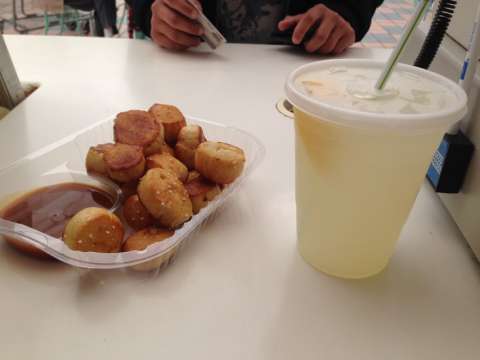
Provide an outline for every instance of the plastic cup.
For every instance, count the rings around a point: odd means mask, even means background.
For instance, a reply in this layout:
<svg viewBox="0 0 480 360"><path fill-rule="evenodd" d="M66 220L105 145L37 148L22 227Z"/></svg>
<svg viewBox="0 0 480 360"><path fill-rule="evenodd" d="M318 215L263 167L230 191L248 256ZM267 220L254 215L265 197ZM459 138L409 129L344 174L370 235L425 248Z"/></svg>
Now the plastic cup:
<svg viewBox="0 0 480 360"><path fill-rule="evenodd" d="M371 90L385 63L368 60L324 60L300 67L289 76L286 85L287 98L294 105L296 150L296 194L298 249L303 258L315 268L327 274L343 278L364 278L377 274L385 268L394 251L394 247L419 191L434 152L447 128L465 116L467 100L465 92L455 83L437 74L415 67L399 64L384 93L377 97Z"/></svg>

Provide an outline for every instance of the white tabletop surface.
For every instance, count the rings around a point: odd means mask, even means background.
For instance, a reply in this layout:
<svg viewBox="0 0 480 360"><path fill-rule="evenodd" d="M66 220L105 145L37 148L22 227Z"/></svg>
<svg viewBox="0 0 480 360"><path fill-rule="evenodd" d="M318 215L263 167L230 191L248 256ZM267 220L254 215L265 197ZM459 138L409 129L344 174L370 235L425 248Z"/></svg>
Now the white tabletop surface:
<svg viewBox="0 0 480 360"><path fill-rule="evenodd" d="M243 359L320 359L337 360L475 359L480 357L480 267L473 258L465 242L431 190L426 185L422 190L388 268L378 276L363 281L342 281L319 273L302 261L296 250L294 190L293 130L291 121L278 114L273 105L282 96L284 79L289 70L317 58L278 47L267 46L227 45L214 54L200 53L177 54L160 50L147 41L108 40L87 38L7 36L7 44L22 80L42 83L41 87L5 119L0 121L0 168L23 156L116 112L132 108L144 108L156 101L177 104L185 113L236 126L255 133L265 144L267 151L265 161L242 189L181 253L175 264L155 278L130 277L121 272L98 273L74 269L59 263L43 262L20 255L2 242L0 248L0 359ZM354 49L346 56L384 58L389 54L382 50Z"/></svg>

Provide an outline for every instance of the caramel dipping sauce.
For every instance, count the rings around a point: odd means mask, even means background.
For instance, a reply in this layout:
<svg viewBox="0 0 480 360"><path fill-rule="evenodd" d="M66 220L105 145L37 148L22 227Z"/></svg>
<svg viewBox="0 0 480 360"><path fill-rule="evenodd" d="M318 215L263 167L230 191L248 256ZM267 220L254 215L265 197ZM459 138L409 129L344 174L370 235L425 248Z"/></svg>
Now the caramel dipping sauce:
<svg viewBox="0 0 480 360"><path fill-rule="evenodd" d="M56 238L61 238L66 224L76 213L85 208L92 207L99 207L110 209L113 205L115 201L109 193L96 187L90 185L78 183L64 183L60 184L47 186L34 190L17 198L0 210L0 217L6 220L25 225ZM45 253L36 247L21 240L5 236L4 238L13 246L22 252L26 252L32 255L43 257L50 257Z"/></svg>

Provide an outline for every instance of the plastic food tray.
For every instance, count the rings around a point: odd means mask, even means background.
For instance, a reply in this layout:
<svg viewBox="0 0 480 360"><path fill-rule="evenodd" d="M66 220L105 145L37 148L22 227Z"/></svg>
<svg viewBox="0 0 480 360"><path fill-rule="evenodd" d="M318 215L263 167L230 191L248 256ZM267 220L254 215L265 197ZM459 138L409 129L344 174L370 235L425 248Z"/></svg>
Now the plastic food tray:
<svg viewBox="0 0 480 360"><path fill-rule="evenodd" d="M246 161L245 168L242 174L236 181L225 188L222 193L218 196L181 228L175 231L174 236L153 245L142 251L134 251L119 253L102 253L74 251L67 247L61 239L57 239L22 225L16 224L10 227L0 224L0 234L7 234L16 238L34 245L54 257L72 266L91 269L113 269L134 267L139 270L157 270L169 264L184 244L206 219L220 207L236 191L263 159L265 151L263 145L252 135L239 129L212 122L191 117L187 117L187 123L202 125L208 140L227 142L243 149L246 155ZM16 162L0 171L0 204L5 205L5 199L13 198L14 194L21 194L40 187L45 186L44 179L51 178L51 174L70 172L85 172L84 161L89 147L102 143L113 142L113 117L89 127L78 133L46 147Z"/></svg>

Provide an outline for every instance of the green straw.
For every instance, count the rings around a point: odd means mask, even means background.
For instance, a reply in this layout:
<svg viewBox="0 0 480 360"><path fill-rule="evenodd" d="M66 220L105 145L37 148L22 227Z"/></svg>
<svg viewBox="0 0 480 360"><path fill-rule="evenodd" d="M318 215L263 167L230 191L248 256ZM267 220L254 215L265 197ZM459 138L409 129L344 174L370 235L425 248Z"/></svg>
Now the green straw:
<svg viewBox="0 0 480 360"><path fill-rule="evenodd" d="M430 0L423 0L417 7L416 11L402 35L400 40L396 47L393 51L388 61L386 66L383 71L375 86L376 90L383 90L389 78L393 72L399 60L411 37L418 26L425 13L429 6Z"/></svg>

